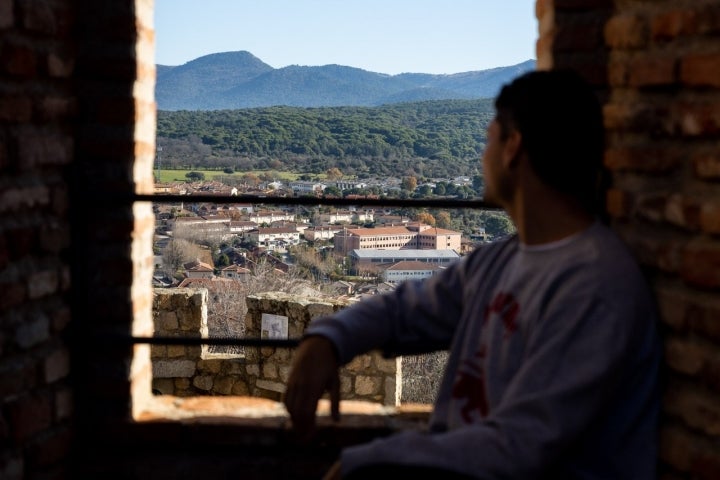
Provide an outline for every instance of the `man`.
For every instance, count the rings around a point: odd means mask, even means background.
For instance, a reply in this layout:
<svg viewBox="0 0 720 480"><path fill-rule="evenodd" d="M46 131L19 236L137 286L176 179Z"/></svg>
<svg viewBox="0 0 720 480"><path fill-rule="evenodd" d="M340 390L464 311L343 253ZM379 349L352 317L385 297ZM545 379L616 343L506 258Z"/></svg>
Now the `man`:
<svg viewBox="0 0 720 480"><path fill-rule="evenodd" d="M521 76L503 88L496 101L497 116L489 126L483 161L487 199L504 207L516 225L517 235L482 247L438 275L423 281L402 283L393 293L364 301L310 325L296 355L285 399L294 427L305 435L313 430L318 399L328 390L335 414L339 397L337 367L375 347L390 356L450 348L449 360L427 432L407 432L346 449L327 478L361 478L379 471L401 472L403 468L431 469L464 478L503 479L655 479L656 425L659 407L658 370L660 355L654 301L639 268L618 238L595 217L603 148L601 108L590 88L571 72L536 71Z"/></svg>

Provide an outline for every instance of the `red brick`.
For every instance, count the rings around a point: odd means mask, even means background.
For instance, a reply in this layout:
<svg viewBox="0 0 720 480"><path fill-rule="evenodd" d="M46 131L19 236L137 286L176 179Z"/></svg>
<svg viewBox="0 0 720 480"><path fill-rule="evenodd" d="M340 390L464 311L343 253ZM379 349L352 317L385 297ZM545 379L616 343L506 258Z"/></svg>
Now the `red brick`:
<svg viewBox="0 0 720 480"><path fill-rule="evenodd" d="M650 23L651 36L655 40L672 39L681 35L686 35L694 32L697 28L697 12L694 10L684 10L676 9L671 11L663 12L653 17Z"/></svg>
<svg viewBox="0 0 720 480"><path fill-rule="evenodd" d="M35 166L56 165L66 165L70 163L73 158L73 139L69 135L53 132L34 132L24 132L19 140L18 157L20 162L27 168Z"/></svg>
<svg viewBox="0 0 720 480"><path fill-rule="evenodd" d="M698 178L705 180L716 180L720 179L720 157L714 152L703 152L695 155L692 160L695 174Z"/></svg>
<svg viewBox="0 0 720 480"><path fill-rule="evenodd" d="M720 6L716 2L712 2L703 6L699 10L697 17L698 18L697 25L697 34L703 35L720 33Z"/></svg>
<svg viewBox="0 0 720 480"><path fill-rule="evenodd" d="M70 357L69 352L65 349L58 349L45 359L43 366L44 376L45 382L49 384L57 381L68 376L70 369Z"/></svg>
<svg viewBox="0 0 720 480"><path fill-rule="evenodd" d="M68 428L61 428L48 432L33 442L27 449L27 462L34 469L39 469L50 466L60 461L69 454L72 443L73 436L72 431Z"/></svg>
<svg viewBox="0 0 720 480"><path fill-rule="evenodd" d="M711 436L720 435L720 395L703 389L684 385L671 383L664 396L663 407L664 413L680 418L690 427Z"/></svg>
<svg viewBox="0 0 720 480"><path fill-rule="evenodd" d="M666 426L661 430L660 441L660 457L665 462L681 472L688 473L693 480L717 480L717 471L720 471L720 448L713 442L709 441L706 437L677 426Z"/></svg>
<svg viewBox="0 0 720 480"><path fill-rule="evenodd" d="M606 150L605 155L605 164L608 169L615 171L631 171L657 174L658 173L666 173L674 170L680 166L686 153L673 148L654 146L634 146L630 147L617 147Z"/></svg>
<svg viewBox="0 0 720 480"><path fill-rule="evenodd" d="M59 283L57 270L53 269L50 269L34 273L28 278L28 297L31 299L37 299L57 293Z"/></svg>
<svg viewBox="0 0 720 480"><path fill-rule="evenodd" d="M554 30L553 51L570 51L574 52L583 51L592 51L597 55L597 49L604 47L603 36L603 24L595 17L589 17L587 21L565 22L556 21Z"/></svg>
<svg viewBox="0 0 720 480"><path fill-rule="evenodd" d="M10 28L14 23L14 10L13 8L14 0L0 0L0 29Z"/></svg>
<svg viewBox="0 0 720 480"><path fill-rule="evenodd" d="M61 421L71 418L74 411L74 400L73 391L69 388L63 388L56 391L55 402L55 416L56 420Z"/></svg>
<svg viewBox="0 0 720 480"><path fill-rule="evenodd" d="M0 398L8 398L16 396L28 389L35 387L37 383L36 378L36 369L35 365L20 361L3 363L0 367Z"/></svg>
<svg viewBox="0 0 720 480"><path fill-rule="evenodd" d="M683 252L682 264L680 272L682 278L689 284L704 288L716 289L720 287L720 243L700 238L698 238L688 243Z"/></svg>
<svg viewBox="0 0 720 480"><path fill-rule="evenodd" d="M629 193L615 188L611 188L606 193L606 210L610 217L617 219L624 219L629 216L633 202L632 195Z"/></svg>
<svg viewBox="0 0 720 480"><path fill-rule="evenodd" d="M50 76L58 78L69 78L74 71L75 63L75 59L72 55L59 52L50 53L47 58L47 69Z"/></svg>
<svg viewBox="0 0 720 480"><path fill-rule="evenodd" d="M29 31L44 33L50 35L55 35L57 32L55 16L48 2L20 2L21 10L22 26Z"/></svg>
<svg viewBox="0 0 720 480"><path fill-rule="evenodd" d="M669 197L665 206L665 218L671 223L675 225L691 231L700 231L701 204L699 200L680 194L674 194Z"/></svg>
<svg viewBox="0 0 720 480"><path fill-rule="evenodd" d="M690 337L686 338L667 336L665 342L665 361L673 370L694 378L694 380L716 391L720 391L720 346L711 343Z"/></svg>
<svg viewBox="0 0 720 480"><path fill-rule="evenodd" d="M637 215L644 219L656 223L660 223L664 222L666 218L666 214L665 214L668 201L668 195L664 193L653 193L649 194L637 194L635 207Z"/></svg>
<svg viewBox="0 0 720 480"><path fill-rule="evenodd" d="M76 113L76 103L72 97L45 97L42 101L39 111L39 116L42 120L49 121L67 120L70 117Z"/></svg>
<svg viewBox="0 0 720 480"><path fill-rule="evenodd" d="M31 77L35 75L37 71L37 62L34 50L28 47L7 44L0 49L0 64L5 72L9 74L24 77Z"/></svg>
<svg viewBox="0 0 720 480"><path fill-rule="evenodd" d="M663 133L671 131L673 126L668 117L668 109L663 105L644 104L639 102L634 104L612 103L603 106L604 126L610 130L622 130L635 131L647 133Z"/></svg>
<svg viewBox="0 0 720 480"><path fill-rule="evenodd" d="M655 231L646 232L639 228L629 225L621 224L615 228L630 248L640 263L643 265L666 272L674 273L678 271L681 264L684 242L683 238L666 235L660 235Z"/></svg>
<svg viewBox="0 0 720 480"><path fill-rule="evenodd" d="M32 117L32 102L29 98L15 95L0 97L0 121L7 121L24 123L29 121Z"/></svg>
<svg viewBox="0 0 720 480"><path fill-rule="evenodd" d="M701 54L689 55L682 59L680 71L680 78L685 84L693 86L699 86L720 87L720 53L716 54Z"/></svg>
<svg viewBox="0 0 720 480"><path fill-rule="evenodd" d="M712 293L696 291L673 284L656 288L657 299L661 314L662 321L674 330L685 333L691 332L710 341L720 343L720 300Z"/></svg>
<svg viewBox="0 0 720 480"><path fill-rule="evenodd" d="M25 285L17 283L0 283L0 310L4 310L21 305L27 298L27 293Z"/></svg>
<svg viewBox="0 0 720 480"><path fill-rule="evenodd" d="M611 18L607 23L604 30L605 40L608 45L614 48L625 49L634 49L646 47L648 40L648 29L647 20L639 15L631 14L621 14Z"/></svg>
<svg viewBox="0 0 720 480"><path fill-rule="evenodd" d="M720 201L705 201L701 203L700 212L700 226L703 232L716 235L720 233Z"/></svg>
<svg viewBox="0 0 720 480"><path fill-rule="evenodd" d="M685 136L693 137L710 136L720 134L720 103L714 103L709 101L701 103L681 103L673 106L671 114L674 124L674 130L678 133Z"/></svg>
<svg viewBox="0 0 720 480"><path fill-rule="evenodd" d="M7 406L8 418L13 438L18 442L24 441L44 430L50 427L52 423L51 396L30 395L26 395L19 398Z"/></svg>
<svg viewBox="0 0 720 480"><path fill-rule="evenodd" d="M66 249L70 246L70 235L69 228L65 225L53 224L55 225L46 225L42 227L39 233L40 235L40 241L39 243L43 251L51 253L58 253Z"/></svg>
<svg viewBox="0 0 720 480"><path fill-rule="evenodd" d="M553 3L557 9L570 10L589 10L611 8L613 7L613 0L554 0Z"/></svg>
<svg viewBox="0 0 720 480"><path fill-rule="evenodd" d="M677 61L672 55L668 54L660 58L652 58L644 57L636 58L628 68L629 72L628 85L635 87L642 87L666 85L673 84L676 80L676 73Z"/></svg>
<svg viewBox="0 0 720 480"><path fill-rule="evenodd" d="M64 331L69 324L71 317L71 313L68 307L61 307L54 310L50 313L51 319L51 327L53 332L60 332Z"/></svg>

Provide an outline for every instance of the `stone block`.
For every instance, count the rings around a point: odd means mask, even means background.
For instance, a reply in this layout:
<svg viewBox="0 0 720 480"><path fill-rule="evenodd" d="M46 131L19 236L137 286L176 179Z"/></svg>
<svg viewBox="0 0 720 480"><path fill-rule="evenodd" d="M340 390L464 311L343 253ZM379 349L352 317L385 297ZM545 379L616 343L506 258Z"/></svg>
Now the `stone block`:
<svg viewBox="0 0 720 480"><path fill-rule="evenodd" d="M178 377L185 378L194 376L196 373L196 362L189 360L160 360L156 361L153 361L153 378L173 378Z"/></svg>

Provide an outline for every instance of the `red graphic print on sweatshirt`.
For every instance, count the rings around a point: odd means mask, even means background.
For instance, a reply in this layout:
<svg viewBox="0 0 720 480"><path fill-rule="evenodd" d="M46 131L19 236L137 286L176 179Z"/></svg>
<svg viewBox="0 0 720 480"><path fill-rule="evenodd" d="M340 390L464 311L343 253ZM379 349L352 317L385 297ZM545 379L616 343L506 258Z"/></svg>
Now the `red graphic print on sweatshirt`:
<svg viewBox="0 0 720 480"><path fill-rule="evenodd" d="M459 368L457 378L453 387L452 394L453 399L466 399L461 409L461 416L466 423L472 423L472 412L478 412L482 418L487 415L489 409L485 381L484 361L487 351L486 345L482 344L480 348L473 357L464 361ZM489 305L485 308L483 322L483 329L495 313L502 322L504 331L503 339L507 339L518 329L517 318L519 311L519 306L513 295L508 293L498 293Z"/></svg>

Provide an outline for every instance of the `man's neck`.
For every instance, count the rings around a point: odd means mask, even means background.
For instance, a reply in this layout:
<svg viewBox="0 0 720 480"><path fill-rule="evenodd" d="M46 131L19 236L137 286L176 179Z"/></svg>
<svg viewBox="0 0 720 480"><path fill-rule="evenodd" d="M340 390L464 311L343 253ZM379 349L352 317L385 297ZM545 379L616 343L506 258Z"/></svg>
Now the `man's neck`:
<svg viewBox="0 0 720 480"><path fill-rule="evenodd" d="M518 195L506 209L516 225L519 240L526 245L538 245L558 241L578 233L588 228L595 221L594 217L573 201L561 194L545 191L547 192L536 192L532 195Z"/></svg>

